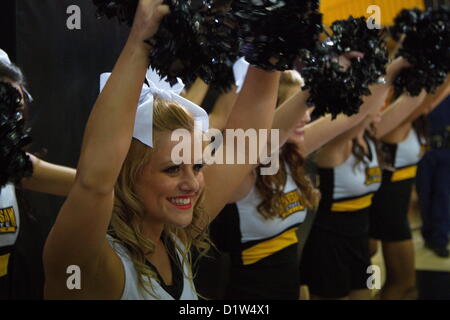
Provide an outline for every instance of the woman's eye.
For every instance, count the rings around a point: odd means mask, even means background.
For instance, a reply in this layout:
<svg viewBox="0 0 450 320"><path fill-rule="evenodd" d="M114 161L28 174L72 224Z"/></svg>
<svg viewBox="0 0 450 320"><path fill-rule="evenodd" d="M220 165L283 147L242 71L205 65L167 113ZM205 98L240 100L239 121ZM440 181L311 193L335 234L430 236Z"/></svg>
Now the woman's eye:
<svg viewBox="0 0 450 320"><path fill-rule="evenodd" d="M200 171L204 166L204 164L198 164L194 165L194 171Z"/></svg>
<svg viewBox="0 0 450 320"><path fill-rule="evenodd" d="M165 169L164 172L167 173L171 174L176 173L178 173L180 169L180 166L172 166L170 167Z"/></svg>

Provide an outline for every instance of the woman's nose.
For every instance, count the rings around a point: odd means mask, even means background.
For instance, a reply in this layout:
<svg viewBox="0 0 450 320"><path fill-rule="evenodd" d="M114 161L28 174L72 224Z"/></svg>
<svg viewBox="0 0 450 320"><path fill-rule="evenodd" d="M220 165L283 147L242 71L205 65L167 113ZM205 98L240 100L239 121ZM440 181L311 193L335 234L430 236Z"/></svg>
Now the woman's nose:
<svg viewBox="0 0 450 320"><path fill-rule="evenodd" d="M302 120L304 120L302 121L306 124L310 122L311 120L311 116L312 110L308 110L305 114L305 115Z"/></svg>
<svg viewBox="0 0 450 320"><path fill-rule="evenodd" d="M198 174L195 173L192 169L188 169L184 174L181 182L180 187L183 191L190 192L196 192L200 189L200 184L198 178Z"/></svg>

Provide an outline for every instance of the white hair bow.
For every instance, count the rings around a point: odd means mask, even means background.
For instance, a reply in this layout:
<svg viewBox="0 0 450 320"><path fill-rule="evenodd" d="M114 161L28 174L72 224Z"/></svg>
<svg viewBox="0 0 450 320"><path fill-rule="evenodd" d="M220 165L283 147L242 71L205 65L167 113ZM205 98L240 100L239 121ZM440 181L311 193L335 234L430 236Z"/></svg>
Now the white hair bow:
<svg viewBox="0 0 450 320"><path fill-rule="evenodd" d="M0 49L0 62L1 62L7 65L11 65L12 64L8 55L4 50ZM27 96L30 103L31 101L32 103L33 99L30 93L24 88L22 88L22 89Z"/></svg>
<svg viewBox="0 0 450 320"><path fill-rule="evenodd" d="M241 90L245 81L249 66L249 63L244 59L246 58L242 57L241 58L237 60L233 66L233 71L235 80L235 84L237 87L236 93L240 93ZM296 81L300 82L302 88L304 85L304 80L301 76L299 72L295 70L287 70L289 71L284 71L290 73L294 81Z"/></svg>
<svg viewBox="0 0 450 320"><path fill-rule="evenodd" d="M161 79L159 75L153 70L149 69L146 77L148 84L144 83L141 93L138 104L133 135L133 137L137 139L149 147L153 147L153 129L149 129L153 127L153 108L154 96L158 97L165 100L174 101L178 103L185 108L192 116L194 120L194 127L206 132L209 127L209 119L206 111L194 103L184 98L179 95L185 86L179 78L177 83L172 87L165 79ZM100 77L100 91L102 91L111 73L103 73Z"/></svg>
<svg viewBox="0 0 450 320"><path fill-rule="evenodd" d="M236 93L240 93L242 89L248 71L249 65L250 64L246 61L244 57L241 57L241 58L237 60L233 66L233 71L235 80L235 84L237 87Z"/></svg>
<svg viewBox="0 0 450 320"><path fill-rule="evenodd" d="M1 49L0 50L0 62L1 62L5 64L11 64L11 62L7 53Z"/></svg>

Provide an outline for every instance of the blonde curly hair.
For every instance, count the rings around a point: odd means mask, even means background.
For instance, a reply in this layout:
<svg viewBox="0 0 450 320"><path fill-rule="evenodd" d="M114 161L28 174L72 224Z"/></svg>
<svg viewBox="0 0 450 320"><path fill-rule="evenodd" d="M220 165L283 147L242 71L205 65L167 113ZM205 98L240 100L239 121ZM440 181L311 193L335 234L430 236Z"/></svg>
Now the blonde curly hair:
<svg viewBox="0 0 450 320"><path fill-rule="evenodd" d="M110 225L109 234L114 240L126 248L139 276L140 287L156 298L150 279L159 280L156 274L146 263L146 256L155 252L155 242L143 236L141 222L144 216L144 210L143 205L136 192L134 183L144 167L158 150L159 144L158 137L161 133L181 128L193 131L194 127L194 122L188 111L177 103L156 98L154 102L153 119L153 149L133 138L130 148L119 175L115 188L114 208ZM178 228L169 225L165 226L163 234L165 243L171 240L177 250L184 257L177 267L184 273L183 265L192 266L192 258L190 252L192 247L196 248L202 257L211 246L206 227L209 222L202 205L203 201L203 192L193 209L193 218L191 224L185 228ZM185 247L185 250L179 247L173 236L177 237ZM192 271L185 277L193 278ZM171 257L175 261L179 261L175 257Z"/></svg>

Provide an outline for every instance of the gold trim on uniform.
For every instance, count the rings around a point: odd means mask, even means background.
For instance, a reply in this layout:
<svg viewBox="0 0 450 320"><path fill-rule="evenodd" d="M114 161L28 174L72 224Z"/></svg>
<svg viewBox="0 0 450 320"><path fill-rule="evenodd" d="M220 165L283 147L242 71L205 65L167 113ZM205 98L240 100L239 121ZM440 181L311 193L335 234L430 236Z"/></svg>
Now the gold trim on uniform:
<svg viewBox="0 0 450 320"><path fill-rule="evenodd" d="M247 265L255 263L262 259L267 257L289 246L298 242L296 231L297 231L298 227L294 227L269 240L263 241L253 246L242 251L242 256L243 264Z"/></svg>
<svg viewBox="0 0 450 320"><path fill-rule="evenodd" d="M9 254L0 255L0 277L5 276L7 275L8 271L8 266L10 254L8 253Z"/></svg>
<svg viewBox="0 0 450 320"><path fill-rule="evenodd" d="M421 143L420 148L419 158L422 158L428 150L428 146L426 144L422 144Z"/></svg>
<svg viewBox="0 0 450 320"><path fill-rule="evenodd" d="M0 233L15 233L17 230L17 223L15 215L14 208L12 207L7 207L9 208L4 208L0 209Z"/></svg>
<svg viewBox="0 0 450 320"><path fill-rule="evenodd" d="M367 195L348 200L343 201L335 202L332 204L331 211L341 212L354 211L364 209L370 206L372 202L372 199L374 195L374 193L372 193Z"/></svg>
<svg viewBox="0 0 450 320"><path fill-rule="evenodd" d="M413 178L416 176L417 170L417 165L414 165L400 169L398 169L392 174L391 181L394 182L409 179Z"/></svg>
<svg viewBox="0 0 450 320"><path fill-rule="evenodd" d="M366 176L365 184L368 185L375 183L378 183L382 181L382 171L380 167L375 167L373 168L368 168L365 170Z"/></svg>
<svg viewBox="0 0 450 320"><path fill-rule="evenodd" d="M281 211L279 214L280 217L284 219L285 218L296 212L305 210L305 208L303 204L302 203L302 199L297 189L296 190L283 194L283 195L280 200L280 205Z"/></svg>

